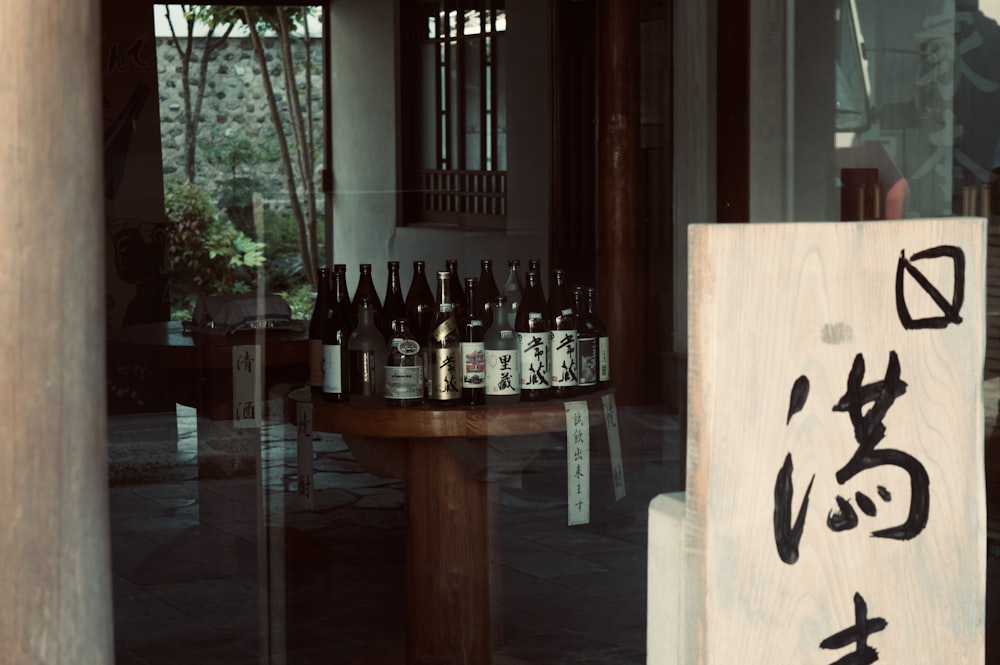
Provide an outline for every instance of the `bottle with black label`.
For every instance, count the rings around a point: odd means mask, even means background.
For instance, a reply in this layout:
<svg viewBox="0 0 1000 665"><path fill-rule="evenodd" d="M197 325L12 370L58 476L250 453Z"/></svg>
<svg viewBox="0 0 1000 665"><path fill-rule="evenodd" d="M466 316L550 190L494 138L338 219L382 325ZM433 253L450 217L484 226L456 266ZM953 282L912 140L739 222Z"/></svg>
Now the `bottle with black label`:
<svg viewBox="0 0 1000 665"><path fill-rule="evenodd" d="M577 321L570 289L566 281L565 270L556 267L552 273L551 293L548 304L549 308L550 350L550 371L552 391L551 396L558 398L572 397L576 392L578 381L577 342Z"/></svg>
<svg viewBox="0 0 1000 665"><path fill-rule="evenodd" d="M322 267L317 270L318 289L313 311L310 320L308 341L309 347L309 383L312 393L323 393L323 342L324 332L330 308L330 272L328 268Z"/></svg>
<svg viewBox="0 0 1000 665"><path fill-rule="evenodd" d="M387 340L392 336L394 321L399 318L403 318L407 316L401 285L400 272L400 265L398 261L387 261L387 267L388 271L386 291L382 309L382 324L379 329Z"/></svg>
<svg viewBox="0 0 1000 665"><path fill-rule="evenodd" d="M486 365L485 372L485 403L489 406L494 406L517 403L520 399L521 388L520 375L520 353L516 334L507 314L506 299L499 295L494 302L494 316L493 323L484 335L484 349Z"/></svg>
<svg viewBox="0 0 1000 665"><path fill-rule="evenodd" d="M465 280L466 301L463 309L466 314L462 327L461 357L462 361L462 401L466 406L484 405L485 362L484 339L484 327L480 315L481 310L477 298L477 278L470 277Z"/></svg>
<svg viewBox="0 0 1000 665"><path fill-rule="evenodd" d="M374 323L374 310L368 298L363 297L360 302L358 325L351 334L348 343L349 385L349 398L352 406L367 407L380 406L382 402L382 379L385 344L384 339Z"/></svg>
<svg viewBox="0 0 1000 665"><path fill-rule="evenodd" d="M431 404L439 406L460 405L462 378L460 355L460 337L459 326L454 315L450 289L450 275L448 271L438 271L437 276L437 299L438 311L432 323L427 343L427 357L429 380L428 400Z"/></svg>
<svg viewBox="0 0 1000 665"><path fill-rule="evenodd" d="M384 367L384 393L386 405L396 407L420 406L424 400L423 354L421 346L410 330L408 319L404 316L393 321L393 330L386 348Z"/></svg>
<svg viewBox="0 0 1000 665"><path fill-rule="evenodd" d="M541 401L549 398L550 390L550 334L544 299L542 295L538 272L529 271L526 275L526 284L524 296L518 310L515 327L518 339L521 373L521 401Z"/></svg>
<svg viewBox="0 0 1000 665"><path fill-rule="evenodd" d="M573 289L574 301L574 306L577 316L577 344L578 390L585 393L593 391L596 387L598 376L598 332L592 320L587 316L586 299L586 293L584 287L578 286Z"/></svg>

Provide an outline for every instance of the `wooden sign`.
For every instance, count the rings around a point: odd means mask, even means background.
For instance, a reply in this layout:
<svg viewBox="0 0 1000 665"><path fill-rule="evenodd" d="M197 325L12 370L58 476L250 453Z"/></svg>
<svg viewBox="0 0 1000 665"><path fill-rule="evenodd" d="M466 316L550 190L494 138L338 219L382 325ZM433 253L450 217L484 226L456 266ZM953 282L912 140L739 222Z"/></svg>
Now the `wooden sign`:
<svg viewBox="0 0 1000 665"><path fill-rule="evenodd" d="M233 412L233 426L237 428L260 428L263 424L263 411L261 369L259 362L261 355L261 345L233 345L232 352Z"/></svg>
<svg viewBox="0 0 1000 665"><path fill-rule="evenodd" d="M688 474L684 540L684 611L689 621L682 662L725 665L754 664L984 663L986 519L983 459L984 447L982 390L986 224L981 218L866 223L697 225L690 228L690 318Z"/></svg>

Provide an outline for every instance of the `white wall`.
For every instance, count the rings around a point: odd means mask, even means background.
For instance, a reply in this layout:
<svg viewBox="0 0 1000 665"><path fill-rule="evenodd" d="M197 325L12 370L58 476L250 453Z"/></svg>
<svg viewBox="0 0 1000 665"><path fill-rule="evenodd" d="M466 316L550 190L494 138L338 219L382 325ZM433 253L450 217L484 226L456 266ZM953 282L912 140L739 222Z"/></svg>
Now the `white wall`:
<svg viewBox="0 0 1000 665"><path fill-rule="evenodd" d="M444 267L445 258L457 258L462 276L478 276L480 258L492 258L497 281L502 285L508 258L546 258L548 253L548 226L550 214L551 120L549 37L550 1L508 0L508 73L508 215L506 232L464 231L396 226L397 208L399 137L396 119L398 104L396 79L398 14L395 0L339 0L331 4L331 99L334 193L332 209L334 262L348 264L348 284L353 294L360 262L372 263L375 282L380 291L385 287L387 260L400 260L404 292L409 286L412 260L425 259L429 275Z"/></svg>

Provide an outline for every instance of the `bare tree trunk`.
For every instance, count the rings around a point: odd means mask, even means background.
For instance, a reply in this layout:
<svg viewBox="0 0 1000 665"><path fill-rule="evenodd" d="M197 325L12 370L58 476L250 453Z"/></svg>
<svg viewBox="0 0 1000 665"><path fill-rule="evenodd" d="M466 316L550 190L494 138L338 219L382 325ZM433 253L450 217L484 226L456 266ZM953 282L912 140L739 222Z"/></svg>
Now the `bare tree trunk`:
<svg viewBox="0 0 1000 665"><path fill-rule="evenodd" d="M309 233L301 206L295 180L295 173L286 135L277 104L267 64L262 42L249 7L244 6L243 10L256 57L261 68L261 75L280 150L285 168L286 180L290 202L299 233L299 247L304 269L308 275L313 288L317 288L316 261L313 254L310 250Z"/></svg>
<svg viewBox="0 0 1000 665"><path fill-rule="evenodd" d="M193 101L190 73L190 66L194 53L194 45L193 30L196 20L194 16L188 13L190 5L181 5L182 10L189 16L187 20L187 36L183 49L177 36L169 9L164 8L173 43L181 59L185 122L185 175L189 182L195 183L196 166L197 134L207 81L208 66L212 53L223 45L235 26L234 22L229 22L224 32L217 40L213 41L218 22L213 20L205 40L199 65L199 71L197 97Z"/></svg>
<svg viewBox="0 0 1000 665"><path fill-rule="evenodd" d="M305 222L308 228L308 242L310 255L315 266L318 261L316 192L314 180L313 136L308 131L304 117L295 78L294 60L291 49L290 31L286 13L280 6L277 10L279 22L279 39L284 67L286 91L290 106L290 123L296 138L300 176L307 206ZM305 77L307 82L312 78L308 69L311 64L307 57Z"/></svg>

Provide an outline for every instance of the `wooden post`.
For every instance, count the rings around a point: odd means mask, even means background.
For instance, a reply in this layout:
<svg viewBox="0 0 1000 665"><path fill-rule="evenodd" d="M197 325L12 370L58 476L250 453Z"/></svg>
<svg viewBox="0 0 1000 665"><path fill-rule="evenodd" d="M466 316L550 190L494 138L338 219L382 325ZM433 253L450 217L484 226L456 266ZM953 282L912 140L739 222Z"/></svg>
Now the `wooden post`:
<svg viewBox="0 0 1000 665"><path fill-rule="evenodd" d="M4 4L4 36L0 44L0 114L6 130L0 136L0 265L0 313L4 326L0 348L5 367L0 375L0 403L4 404L4 435L0 440L0 580L4 601L0 606L0 662L9 663L111 664L113 644L107 479L104 318L100 75L99 38L101 27L97 0L10 0Z"/></svg>
<svg viewBox="0 0 1000 665"><path fill-rule="evenodd" d="M597 242L599 302L611 339L611 370L618 403L622 406L640 403L644 392L647 361L643 352L644 309L643 254L640 238L639 201L639 41L638 3L631 0L608 0L598 3L598 55Z"/></svg>

